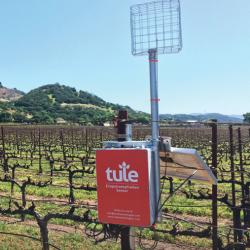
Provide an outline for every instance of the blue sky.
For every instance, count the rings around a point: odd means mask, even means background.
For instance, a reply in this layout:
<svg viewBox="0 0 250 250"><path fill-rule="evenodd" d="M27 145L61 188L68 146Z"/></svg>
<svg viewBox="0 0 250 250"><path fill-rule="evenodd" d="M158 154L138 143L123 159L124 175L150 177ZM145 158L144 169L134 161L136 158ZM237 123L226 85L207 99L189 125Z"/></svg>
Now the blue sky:
<svg viewBox="0 0 250 250"><path fill-rule="evenodd" d="M41 85L58 82L93 93L108 101L128 105L137 110L149 111L149 80L148 63L146 57L135 57L131 56L130 39L129 8L132 4L147 2L143 0L70 0L18 0L6 1L2 0L0 4L1 9L0 20L0 81L7 87L15 87L26 92ZM183 50L178 54L160 56L159 71L160 113L191 113L218 112L226 114L240 114L250 111L250 1L246 0L212 0L208 1L200 0L181 0L182 12L183 42Z"/></svg>

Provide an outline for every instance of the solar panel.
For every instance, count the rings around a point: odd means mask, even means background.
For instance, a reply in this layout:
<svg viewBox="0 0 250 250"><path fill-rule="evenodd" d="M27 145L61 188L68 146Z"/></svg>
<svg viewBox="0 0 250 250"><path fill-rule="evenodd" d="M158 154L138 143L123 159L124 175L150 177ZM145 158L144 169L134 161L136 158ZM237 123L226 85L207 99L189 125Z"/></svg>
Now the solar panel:
<svg viewBox="0 0 250 250"><path fill-rule="evenodd" d="M210 183L213 184L217 184L217 180L212 171L204 161L197 151L196 149L179 148L171 147L169 152L160 151L160 161L161 175L164 175L173 177L177 177L182 179L186 179L192 176L190 179L192 179Z"/></svg>

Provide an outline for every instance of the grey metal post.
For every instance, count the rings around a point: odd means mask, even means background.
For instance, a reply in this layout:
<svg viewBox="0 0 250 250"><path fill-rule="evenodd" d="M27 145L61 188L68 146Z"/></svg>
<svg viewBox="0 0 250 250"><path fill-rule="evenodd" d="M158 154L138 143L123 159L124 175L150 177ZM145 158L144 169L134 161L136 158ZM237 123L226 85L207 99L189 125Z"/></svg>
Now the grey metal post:
<svg viewBox="0 0 250 250"><path fill-rule="evenodd" d="M213 250L217 250L218 248L219 243L218 240L218 199L217 201L218 195L218 190L217 185L213 185L212 188L212 226L213 224L212 232L212 236L213 244L212 248ZM218 159L217 155L218 151L218 133L217 120L214 119L212 122L214 122L211 124L212 130L212 165L214 174L216 177L217 179L217 171Z"/></svg>
<svg viewBox="0 0 250 250"><path fill-rule="evenodd" d="M126 141L132 141L132 124L126 124Z"/></svg>
<svg viewBox="0 0 250 250"><path fill-rule="evenodd" d="M157 49L150 49L149 52L150 77L150 84L151 106L151 124L152 130L153 156L154 164L155 186L155 202L156 206L155 208L156 214L156 218L158 215L158 209L160 206L160 171L159 150L159 107L158 86L158 60ZM160 220L159 216L157 220Z"/></svg>

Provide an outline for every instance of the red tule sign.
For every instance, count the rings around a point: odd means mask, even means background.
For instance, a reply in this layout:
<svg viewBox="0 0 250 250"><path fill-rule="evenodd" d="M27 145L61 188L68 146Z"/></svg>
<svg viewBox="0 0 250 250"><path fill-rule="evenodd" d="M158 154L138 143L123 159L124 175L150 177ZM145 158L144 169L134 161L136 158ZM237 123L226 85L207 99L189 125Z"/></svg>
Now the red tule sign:
<svg viewBox="0 0 250 250"><path fill-rule="evenodd" d="M150 150L146 149L104 149L97 151L96 156L97 185L98 197L98 216L100 222L108 224L116 224L143 227L147 227L152 225L152 219L150 207L150 195L149 174L151 163L151 155Z"/></svg>

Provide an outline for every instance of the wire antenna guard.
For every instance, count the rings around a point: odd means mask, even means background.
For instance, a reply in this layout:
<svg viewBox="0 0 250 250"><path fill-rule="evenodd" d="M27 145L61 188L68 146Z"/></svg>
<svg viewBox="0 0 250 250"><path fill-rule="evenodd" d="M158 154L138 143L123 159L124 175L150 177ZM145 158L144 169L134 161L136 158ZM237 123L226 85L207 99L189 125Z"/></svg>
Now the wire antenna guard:
<svg viewBox="0 0 250 250"><path fill-rule="evenodd" d="M137 56L148 55L149 51L153 49L157 51L157 54L165 54L178 53L182 48L181 16L180 4L179 0L163 0L159 1L155 1L142 4L133 5L130 9L131 26L132 48L132 55Z"/></svg>

